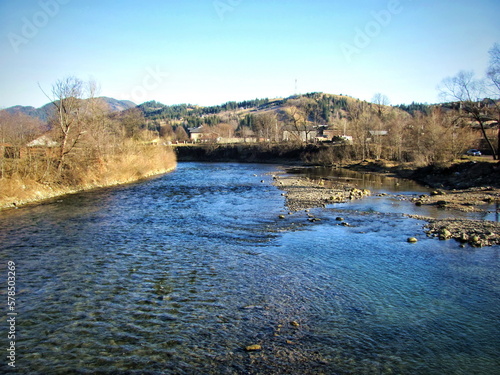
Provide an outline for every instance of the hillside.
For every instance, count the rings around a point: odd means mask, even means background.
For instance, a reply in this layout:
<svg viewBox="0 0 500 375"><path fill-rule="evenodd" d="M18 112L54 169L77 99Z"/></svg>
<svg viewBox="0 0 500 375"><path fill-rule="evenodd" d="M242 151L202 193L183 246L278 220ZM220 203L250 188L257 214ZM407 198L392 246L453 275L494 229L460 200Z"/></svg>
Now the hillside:
<svg viewBox="0 0 500 375"><path fill-rule="evenodd" d="M148 120L165 121L173 125L182 125L188 129L206 125L213 126L229 118L242 120L248 115L256 115L264 113L273 113L279 115L283 113L285 108L295 101L303 99L314 101L314 122L324 124L331 124L334 118L338 119L344 117L354 104L370 107L377 105L348 96L320 93L310 93L302 95L296 95L284 98L246 100L241 102L229 102L219 105L206 107L188 104L167 105L154 101L146 102L138 106ZM385 112L409 112L415 110L415 105L395 107L383 105ZM420 109L424 106L431 107L424 105L418 105Z"/></svg>

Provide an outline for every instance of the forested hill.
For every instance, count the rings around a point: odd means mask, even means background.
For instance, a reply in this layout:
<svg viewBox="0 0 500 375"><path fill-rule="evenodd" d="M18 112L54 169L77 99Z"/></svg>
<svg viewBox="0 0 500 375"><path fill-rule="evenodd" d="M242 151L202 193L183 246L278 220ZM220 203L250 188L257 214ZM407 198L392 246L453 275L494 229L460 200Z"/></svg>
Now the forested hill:
<svg viewBox="0 0 500 375"><path fill-rule="evenodd" d="M349 111L349 106L355 103L371 106L377 104L365 102L345 95L336 95L317 92L301 95L296 95L285 98L244 100L240 102L232 101L219 105L206 107L188 104L167 105L154 101L146 102L138 106L148 120L165 121L171 124L181 124L187 128L193 128L202 125L216 125L229 116L237 116L240 120L249 115L271 112L280 112L286 107L292 105L294 101L304 98L314 103L315 120L317 123L330 124L333 115L340 117ZM395 107L383 106L389 108L395 108L413 114L417 111L429 114L431 106L426 104L413 103L409 105L402 105Z"/></svg>

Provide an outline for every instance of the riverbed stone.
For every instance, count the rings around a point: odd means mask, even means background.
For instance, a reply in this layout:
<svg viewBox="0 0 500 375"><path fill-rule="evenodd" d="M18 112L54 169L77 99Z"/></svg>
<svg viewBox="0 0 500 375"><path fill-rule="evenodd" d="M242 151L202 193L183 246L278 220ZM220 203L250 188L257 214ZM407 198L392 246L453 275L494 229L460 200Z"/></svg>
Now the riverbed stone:
<svg viewBox="0 0 500 375"><path fill-rule="evenodd" d="M462 232L459 237L459 241L463 243L465 243L469 241L469 236L465 233Z"/></svg>
<svg viewBox="0 0 500 375"><path fill-rule="evenodd" d="M247 352L260 351L262 350L262 346L257 344L253 344L255 345L250 345L245 348L245 349Z"/></svg>
<svg viewBox="0 0 500 375"><path fill-rule="evenodd" d="M452 234L448 229L444 228L440 230L438 234L440 240L447 240L451 238L452 238Z"/></svg>
<svg viewBox="0 0 500 375"><path fill-rule="evenodd" d="M429 194L432 196L444 195L445 193L443 191L439 190L434 190L436 191L433 191Z"/></svg>
<svg viewBox="0 0 500 375"><path fill-rule="evenodd" d="M436 205L440 208L445 208L448 203L446 201L442 200L438 201L437 200Z"/></svg>
<svg viewBox="0 0 500 375"><path fill-rule="evenodd" d="M472 246L477 247L481 247L483 246L481 238L477 235L473 235L472 237L471 235L469 242Z"/></svg>
<svg viewBox="0 0 500 375"><path fill-rule="evenodd" d="M409 237L407 240L407 242L411 243L415 243L419 241L418 240L416 237Z"/></svg>

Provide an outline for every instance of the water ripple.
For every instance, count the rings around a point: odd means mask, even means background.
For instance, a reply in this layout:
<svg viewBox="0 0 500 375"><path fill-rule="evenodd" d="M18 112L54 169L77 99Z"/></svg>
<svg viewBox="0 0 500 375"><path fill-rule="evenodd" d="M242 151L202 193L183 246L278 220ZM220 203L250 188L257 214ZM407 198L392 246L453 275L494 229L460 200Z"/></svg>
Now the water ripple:
<svg viewBox="0 0 500 375"><path fill-rule="evenodd" d="M285 212L282 194L268 183L275 166L186 163L170 175L138 184L69 196L38 206L8 212L0 216L0 261L15 260L18 268L18 352L19 374L282 374L357 373L442 374L493 374L500 365L498 357L500 332L498 314L500 295L498 248L466 250L451 242L442 242L420 235L418 244L408 244L405 239L421 230L422 223L395 213L359 212L344 205L342 214L352 227L337 225L338 206L314 211L323 221L311 224L301 212L281 220L277 217ZM260 352L245 352L246 345L263 345Z"/></svg>

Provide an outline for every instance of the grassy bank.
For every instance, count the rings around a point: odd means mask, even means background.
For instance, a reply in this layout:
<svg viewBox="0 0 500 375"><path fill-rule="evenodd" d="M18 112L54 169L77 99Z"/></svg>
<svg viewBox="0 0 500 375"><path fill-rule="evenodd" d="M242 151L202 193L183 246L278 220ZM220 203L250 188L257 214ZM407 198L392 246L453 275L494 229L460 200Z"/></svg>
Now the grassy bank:
<svg viewBox="0 0 500 375"><path fill-rule="evenodd" d="M44 179L38 174L30 174L14 173L8 178L0 178L0 209L12 208L26 204L38 202L46 199L96 188L129 183L153 176L163 174L173 170L176 166L176 157L172 150L164 147L156 146L141 146L129 144L122 148L120 152L85 163L72 163L71 168L67 168L58 176L44 174Z"/></svg>

